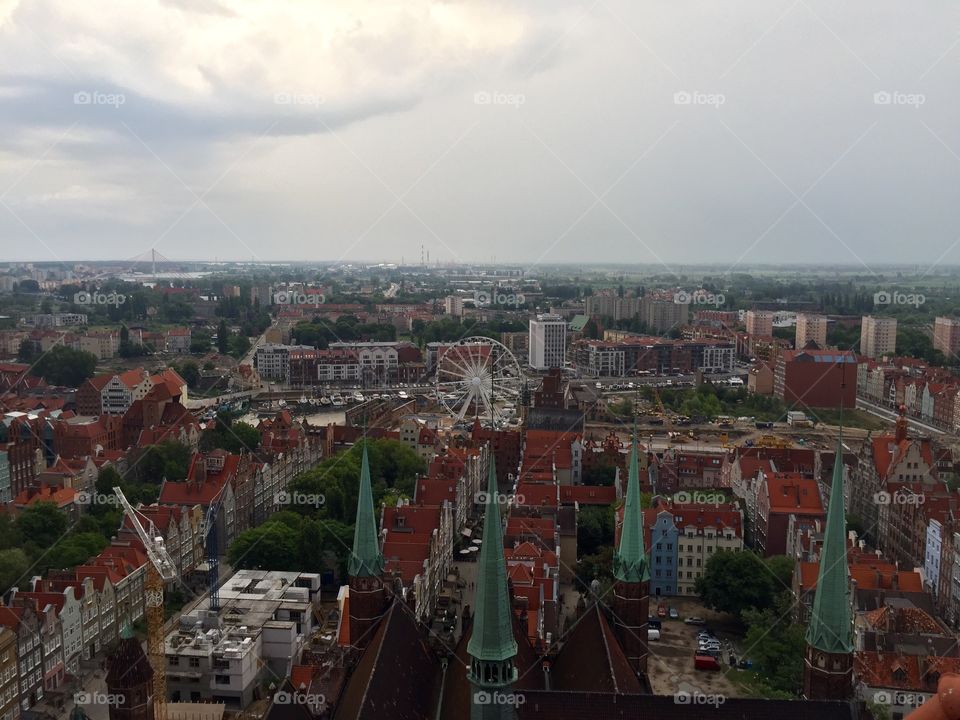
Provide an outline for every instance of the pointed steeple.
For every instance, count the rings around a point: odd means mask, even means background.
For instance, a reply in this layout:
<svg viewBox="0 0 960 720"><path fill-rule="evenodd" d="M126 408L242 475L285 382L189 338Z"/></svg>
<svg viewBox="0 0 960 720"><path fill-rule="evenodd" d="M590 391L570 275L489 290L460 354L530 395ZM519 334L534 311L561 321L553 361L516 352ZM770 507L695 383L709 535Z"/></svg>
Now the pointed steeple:
<svg viewBox="0 0 960 720"><path fill-rule="evenodd" d="M352 577L377 577L383 574L384 567L384 559L379 545L376 520L374 510L368 458L366 443L364 438L362 462L353 547L348 560L348 575Z"/></svg>
<svg viewBox="0 0 960 720"><path fill-rule="evenodd" d="M517 644L514 638L503 544L495 461L491 452L487 485L483 537L478 561L473 629L467 648L468 653L475 661L499 663L512 659L517 653ZM506 673L501 673L500 680L509 683L514 677L505 677Z"/></svg>
<svg viewBox="0 0 960 720"><path fill-rule="evenodd" d="M849 573L847 559L847 545L844 492L844 477L842 429L838 443L832 478L830 497L813 606L807 630L806 640L809 645L824 652L840 654L853 653L851 608L849 598Z"/></svg>
<svg viewBox="0 0 960 720"><path fill-rule="evenodd" d="M649 567L644 545L643 519L641 505L638 460L638 444L635 427L630 458L627 490L620 541L614 557L613 566L615 577L622 582L635 583L647 582L650 578Z"/></svg>

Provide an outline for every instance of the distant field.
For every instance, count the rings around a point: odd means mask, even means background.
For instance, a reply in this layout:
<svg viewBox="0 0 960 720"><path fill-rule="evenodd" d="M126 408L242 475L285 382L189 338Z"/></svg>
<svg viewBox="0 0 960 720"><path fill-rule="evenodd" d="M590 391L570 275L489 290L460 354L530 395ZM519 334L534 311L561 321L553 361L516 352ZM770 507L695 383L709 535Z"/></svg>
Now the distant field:
<svg viewBox="0 0 960 720"><path fill-rule="evenodd" d="M874 431L888 429L892 424L863 411L846 409L843 412L843 426L857 428ZM814 408L809 412L821 423L832 425L840 425L841 415L838 409L828 408Z"/></svg>

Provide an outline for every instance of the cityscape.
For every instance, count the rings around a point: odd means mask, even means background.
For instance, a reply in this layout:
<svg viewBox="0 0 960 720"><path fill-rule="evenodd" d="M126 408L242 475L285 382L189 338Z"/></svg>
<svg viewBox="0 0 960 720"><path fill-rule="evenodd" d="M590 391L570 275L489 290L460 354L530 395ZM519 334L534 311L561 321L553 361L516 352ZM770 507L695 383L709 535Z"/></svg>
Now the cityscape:
<svg viewBox="0 0 960 720"><path fill-rule="evenodd" d="M816 0L708 3L409 0L403 4L145 0L136 3L0 1L0 720L755 720L960 720L960 213L953 190L960 175L960 9L938 0L917 8L885 0L861 7Z"/></svg>

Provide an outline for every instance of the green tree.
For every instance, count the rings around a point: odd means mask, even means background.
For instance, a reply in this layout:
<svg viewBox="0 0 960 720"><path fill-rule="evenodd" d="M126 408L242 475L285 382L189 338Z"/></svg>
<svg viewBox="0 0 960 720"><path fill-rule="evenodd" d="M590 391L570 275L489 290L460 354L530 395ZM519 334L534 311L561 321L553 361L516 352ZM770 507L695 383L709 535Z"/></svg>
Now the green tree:
<svg viewBox="0 0 960 720"><path fill-rule="evenodd" d="M298 570L299 561L298 532L282 522L269 522L260 526L244 531L230 546L227 553L228 561L233 568L244 568L251 569L260 568L291 571Z"/></svg>
<svg viewBox="0 0 960 720"><path fill-rule="evenodd" d="M187 384L190 389L196 388L199 382L200 377L200 373L196 362L188 361L176 368L178 373Z"/></svg>
<svg viewBox="0 0 960 720"><path fill-rule="evenodd" d="M702 576L696 579L696 588L697 592L706 605L717 611L731 613L743 619L745 612L750 609L765 610L773 605L777 592L782 589L773 572L761 558L749 551L722 551L714 554L708 559Z"/></svg>
<svg viewBox="0 0 960 720"><path fill-rule="evenodd" d="M744 645L750 649L750 654L756 668L770 686L775 689L796 695L800 692L803 674L803 661L805 645L805 628L792 622L789 595L783 594L776 606L762 610L746 610L743 617L748 629Z"/></svg>
<svg viewBox="0 0 960 720"><path fill-rule="evenodd" d="M142 481L158 485L165 479L170 480L178 480L185 479L188 473L191 454L189 447L173 440L169 440L147 447L136 467L137 476Z"/></svg>
<svg viewBox="0 0 960 720"><path fill-rule="evenodd" d="M614 510L612 506L585 506L580 509L577 519L577 543L578 551L585 555L594 555L604 546L612 546L614 539Z"/></svg>
<svg viewBox="0 0 960 720"><path fill-rule="evenodd" d="M214 428L204 432L201 437L200 444L200 449L206 451L217 449L222 449L237 455L243 451L254 452L259 446L260 436L257 430L250 424L235 420L229 414L219 413Z"/></svg>
<svg viewBox="0 0 960 720"><path fill-rule="evenodd" d="M229 349L230 333L225 319L221 319L217 329L217 349L220 354L227 354Z"/></svg>
<svg viewBox="0 0 960 720"><path fill-rule="evenodd" d="M17 519L17 524L25 542L34 544L37 548L50 548L66 533L68 522L66 514L57 508L55 504L48 502L37 502L23 510Z"/></svg>
<svg viewBox="0 0 960 720"><path fill-rule="evenodd" d="M29 559L22 549L18 548L12 548L10 549L0 550L0 592L5 593L16 583L27 574L30 566Z"/></svg>
<svg viewBox="0 0 960 720"><path fill-rule="evenodd" d="M72 387L78 387L87 379L93 376L97 360L95 354L70 348L62 345L58 345L40 356L29 370L32 375L44 378L50 384Z"/></svg>

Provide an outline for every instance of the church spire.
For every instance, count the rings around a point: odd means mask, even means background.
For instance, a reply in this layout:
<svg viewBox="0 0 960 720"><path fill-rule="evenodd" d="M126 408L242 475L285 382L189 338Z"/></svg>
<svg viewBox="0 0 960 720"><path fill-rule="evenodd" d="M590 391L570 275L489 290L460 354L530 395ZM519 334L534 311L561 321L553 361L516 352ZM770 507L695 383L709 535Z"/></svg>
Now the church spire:
<svg viewBox="0 0 960 720"><path fill-rule="evenodd" d="M849 581L844 493L844 477L842 431L838 442L832 478L829 507L827 516L814 601L806 638L809 645L826 653L853 653L851 610L848 593Z"/></svg>
<svg viewBox="0 0 960 720"><path fill-rule="evenodd" d="M475 610L472 635L468 644L468 653L476 660L499 662L513 658L518 652L512 629L512 620L503 547L498 491L494 458L491 453L486 495L484 529L478 564L476 588Z"/></svg>
<svg viewBox="0 0 960 720"><path fill-rule="evenodd" d="M620 542L615 554L613 566L615 577L622 582L635 583L647 582L650 578L649 568L644 545L643 519L641 505L638 460L638 445L636 428L634 428L631 453L629 463L629 471Z"/></svg>
<svg viewBox="0 0 960 720"><path fill-rule="evenodd" d="M473 689L470 714L471 720L511 720L515 718L514 705L509 702L511 689L518 676L514 661L518 648L514 636L500 518L498 490L494 458L491 452L486 495L484 527L478 562L474 613L472 631L467 647L470 660L468 679Z"/></svg>
<svg viewBox="0 0 960 720"><path fill-rule="evenodd" d="M804 697L813 700L847 700L853 696L853 665L852 614L849 595L849 580L844 493L844 475L842 429L837 446L824 537L820 555L818 576L813 605L807 630L804 669Z"/></svg>
<svg viewBox="0 0 960 720"><path fill-rule="evenodd" d="M384 560L379 544L372 494L366 439L364 438L362 461L353 546L348 561L348 576L353 577L379 577L384 571Z"/></svg>

